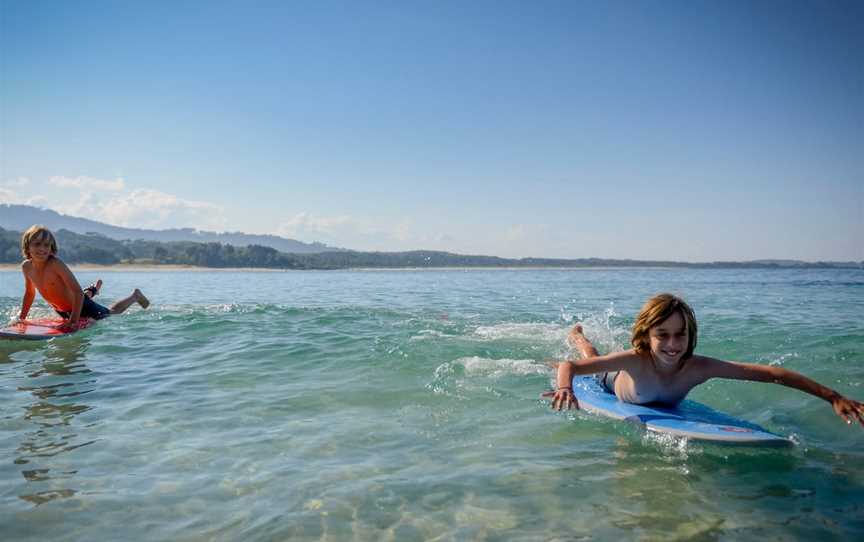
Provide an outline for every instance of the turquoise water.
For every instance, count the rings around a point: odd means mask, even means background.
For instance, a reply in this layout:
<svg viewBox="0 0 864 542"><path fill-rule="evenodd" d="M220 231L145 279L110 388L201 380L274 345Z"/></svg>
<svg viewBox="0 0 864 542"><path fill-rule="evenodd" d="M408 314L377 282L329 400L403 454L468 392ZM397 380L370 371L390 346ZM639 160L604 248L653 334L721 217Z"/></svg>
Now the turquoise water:
<svg viewBox="0 0 864 542"><path fill-rule="evenodd" d="M700 322L699 352L717 357L778 365L804 373L845 394L864 399L864 272L855 270L793 271L629 269L625 270L492 270L304 272L104 272L101 300L106 303L140 286L154 303L147 312L136 308L76 335L43 343L0 342L0 540L531 540L702 539L717 540L810 539L864 539L864 428L845 425L822 400L777 385L712 381L695 390L690 397L794 439L797 445L787 450L734 448L648 436L636 427L579 412L555 413L539 397L553 374L543 361L566 356L565 335L578 320L601 351L625 348L633 316L649 295L666 289L683 295L693 304ZM0 271L0 317L15 314L22 290L21 274ZM82 284L97 278L92 272L81 272Z"/></svg>

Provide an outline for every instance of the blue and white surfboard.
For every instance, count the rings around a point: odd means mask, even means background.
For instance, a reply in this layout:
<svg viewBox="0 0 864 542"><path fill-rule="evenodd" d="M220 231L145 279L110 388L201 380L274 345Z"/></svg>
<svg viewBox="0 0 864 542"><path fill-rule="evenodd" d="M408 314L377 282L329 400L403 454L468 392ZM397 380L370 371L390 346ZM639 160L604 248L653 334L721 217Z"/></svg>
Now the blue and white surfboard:
<svg viewBox="0 0 864 542"><path fill-rule="evenodd" d="M572 383L574 395L579 402L580 407L588 411L612 418L638 423L653 432L669 434L690 439L719 443L770 446L788 446L793 444L790 439L771 433L757 425L717 411L699 403L685 400L676 407L659 407L633 404L620 401L614 394L607 392L593 376L575 376Z"/></svg>

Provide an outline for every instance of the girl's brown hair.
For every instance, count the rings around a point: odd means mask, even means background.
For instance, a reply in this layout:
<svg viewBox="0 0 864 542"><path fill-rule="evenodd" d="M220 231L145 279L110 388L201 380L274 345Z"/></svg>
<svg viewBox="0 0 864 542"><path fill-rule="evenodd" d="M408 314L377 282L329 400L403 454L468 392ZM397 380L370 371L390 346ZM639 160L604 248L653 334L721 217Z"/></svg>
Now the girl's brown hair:
<svg viewBox="0 0 864 542"><path fill-rule="evenodd" d="M638 354L644 355L650 353L650 344L649 333L650 329L662 323L674 313L679 312L684 320L688 333L688 345L682 359L687 359L692 355L697 343L697 324L695 314L692 309L683 299L668 293L661 293L648 300L642 308L633 325L631 343Z"/></svg>
<svg viewBox="0 0 864 542"><path fill-rule="evenodd" d="M38 240L47 240L50 244L50 250L52 255L56 255L58 250L56 241L51 231L44 226L40 225L33 225L23 233L21 241L21 252L26 259L31 259L29 249L32 242Z"/></svg>

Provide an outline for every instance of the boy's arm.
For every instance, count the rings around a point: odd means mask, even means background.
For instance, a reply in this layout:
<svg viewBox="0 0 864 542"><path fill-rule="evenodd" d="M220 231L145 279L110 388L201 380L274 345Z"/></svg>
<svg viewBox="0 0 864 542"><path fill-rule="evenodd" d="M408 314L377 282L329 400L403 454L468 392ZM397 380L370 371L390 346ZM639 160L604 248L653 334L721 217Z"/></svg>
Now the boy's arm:
<svg viewBox="0 0 864 542"><path fill-rule="evenodd" d="M774 383L797 389L822 399L830 403L836 414L850 424L854 421L858 421L864 427L864 405L859 402L845 397L836 391L821 384L799 373L784 368L757 364L729 362L700 356L705 379L714 377L753 381Z"/></svg>
<svg viewBox="0 0 864 542"><path fill-rule="evenodd" d="M84 296L80 285L74 275L65 263L57 258L52 258L53 262L56 267L56 272L66 288L72 291L73 299L73 308L70 312L68 320L68 324L72 326L77 326L82 308Z"/></svg>
<svg viewBox="0 0 864 542"><path fill-rule="evenodd" d="M25 284L25 290L22 299L21 308L18 316L19 320L26 320L35 297L35 288L26 271L23 263L22 265L22 272L24 276Z"/></svg>

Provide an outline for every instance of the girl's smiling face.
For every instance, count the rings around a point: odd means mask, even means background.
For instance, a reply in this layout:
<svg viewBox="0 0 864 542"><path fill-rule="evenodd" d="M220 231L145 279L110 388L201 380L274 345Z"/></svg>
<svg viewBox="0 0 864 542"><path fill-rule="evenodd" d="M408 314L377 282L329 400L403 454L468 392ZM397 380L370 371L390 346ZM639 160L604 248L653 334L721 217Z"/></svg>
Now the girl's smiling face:
<svg viewBox="0 0 864 542"><path fill-rule="evenodd" d="M689 337L687 327L684 319L680 312L676 311L660 324L651 328L649 332L650 349L652 356L656 362L665 367L676 367L687 350Z"/></svg>

